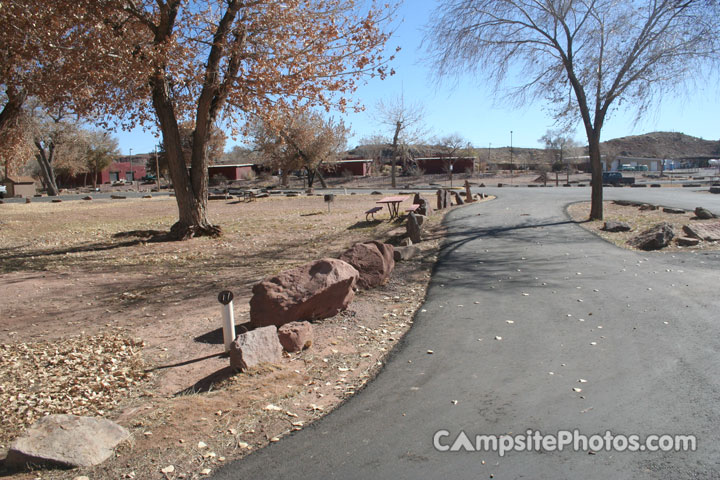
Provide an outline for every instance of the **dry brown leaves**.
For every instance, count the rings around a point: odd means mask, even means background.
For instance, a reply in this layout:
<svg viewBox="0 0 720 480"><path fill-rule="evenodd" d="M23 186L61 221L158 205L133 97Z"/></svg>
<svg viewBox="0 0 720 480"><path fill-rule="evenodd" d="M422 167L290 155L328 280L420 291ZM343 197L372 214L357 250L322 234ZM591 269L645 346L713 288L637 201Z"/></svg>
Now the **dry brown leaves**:
<svg viewBox="0 0 720 480"><path fill-rule="evenodd" d="M103 415L142 383L146 376L141 356L142 342L112 334L104 334L93 336L84 336L50 342L20 343L0 346L0 364L4 365L0 373L0 415L3 419L3 428L0 432L0 443L5 443L14 435L43 416L61 413L81 415Z"/></svg>

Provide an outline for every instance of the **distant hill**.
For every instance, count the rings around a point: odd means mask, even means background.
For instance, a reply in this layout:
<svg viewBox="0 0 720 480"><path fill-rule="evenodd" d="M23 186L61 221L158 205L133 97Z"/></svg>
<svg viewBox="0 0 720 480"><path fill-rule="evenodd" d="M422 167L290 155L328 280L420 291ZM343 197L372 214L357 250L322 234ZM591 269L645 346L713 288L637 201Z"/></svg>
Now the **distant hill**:
<svg viewBox="0 0 720 480"><path fill-rule="evenodd" d="M706 140L676 132L652 132L646 134L623 137L609 140L601 143L601 154L611 157L622 156L648 158L699 159L720 158L720 140ZM531 148L513 147L512 163L517 166L531 165L553 161L557 157L556 153L540 148ZM347 157L358 158L388 158L393 154L390 145L377 144L375 145L360 145L345 153ZM493 148L474 147L474 152L477 157L490 163L506 165L510 163L510 147L505 146ZM435 157L447 154L447 148L436 145L411 145L409 149L412 157ZM563 152L567 158L573 156L579 157L587 155L586 145Z"/></svg>
<svg viewBox="0 0 720 480"><path fill-rule="evenodd" d="M672 158L676 159L693 158L711 158L720 156L720 141L705 140L676 132L652 132L647 134L617 138L601 143L601 150L603 154L611 156L624 156L650 158Z"/></svg>

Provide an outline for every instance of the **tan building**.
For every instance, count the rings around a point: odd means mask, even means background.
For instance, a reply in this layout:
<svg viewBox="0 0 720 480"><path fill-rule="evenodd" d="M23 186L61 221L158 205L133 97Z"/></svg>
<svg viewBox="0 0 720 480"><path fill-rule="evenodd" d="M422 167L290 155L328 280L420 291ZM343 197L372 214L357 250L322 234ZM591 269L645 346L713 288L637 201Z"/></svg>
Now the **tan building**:
<svg viewBox="0 0 720 480"><path fill-rule="evenodd" d="M35 180L31 177L7 177L3 182L7 189L7 197L26 197L33 197L36 193Z"/></svg>

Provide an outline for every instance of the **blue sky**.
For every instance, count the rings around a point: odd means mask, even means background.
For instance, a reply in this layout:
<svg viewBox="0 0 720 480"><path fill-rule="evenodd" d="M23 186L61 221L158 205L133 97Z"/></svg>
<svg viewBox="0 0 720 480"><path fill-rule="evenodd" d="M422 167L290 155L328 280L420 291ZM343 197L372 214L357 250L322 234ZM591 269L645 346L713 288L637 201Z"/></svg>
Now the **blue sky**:
<svg viewBox="0 0 720 480"><path fill-rule="evenodd" d="M432 137L458 133L476 147L497 147L510 145L510 130L515 147L542 147L538 140L547 130L554 127L552 118L546 111L547 105L540 101L518 108L502 105L502 99L494 98L491 87L472 77L444 81L438 85L433 79L431 69L421 61L424 52L419 49L424 35L422 31L434 8L435 2L427 0L406 0L398 12L397 29L389 43L390 50L398 45L402 48L392 65L397 74L383 81L375 78L359 89L356 95L366 107L366 112L348 114L343 118L353 131L348 143L350 149L362 138L377 133L389 135L373 116L374 107L380 99L389 100L402 94L407 102L419 102L424 105L426 116L425 124ZM711 85L700 85L685 97L665 98L635 125L635 111L618 110L607 120L602 133L602 140L655 131L676 131L711 140L720 139L720 122L717 117L720 90L714 77ZM152 151L158 140L152 133L136 129L130 132L117 131L122 153L142 153ZM226 151L244 140L240 138L227 140ZM575 139L586 144L583 130L576 128Z"/></svg>

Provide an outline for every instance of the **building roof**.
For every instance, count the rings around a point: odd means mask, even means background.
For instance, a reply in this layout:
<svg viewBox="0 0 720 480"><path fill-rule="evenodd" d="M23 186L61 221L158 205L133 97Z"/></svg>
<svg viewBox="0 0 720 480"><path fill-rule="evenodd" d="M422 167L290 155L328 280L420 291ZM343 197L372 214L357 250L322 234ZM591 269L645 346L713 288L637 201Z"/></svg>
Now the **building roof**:
<svg viewBox="0 0 720 480"><path fill-rule="evenodd" d="M251 167L255 164L249 163L245 163L243 164L219 164L211 165L207 168L215 168L234 167Z"/></svg>
<svg viewBox="0 0 720 480"><path fill-rule="evenodd" d="M14 183L15 184L20 184L35 183L35 181L32 177L26 176L12 177L8 176L5 180L5 181Z"/></svg>
<svg viewBox="0 0 720 480"><path fill-rule="evenodd" d="M370 163L374 161L371 159L349 159L347 160L341 160L333 162L329 162L332 163Z"/></svg>
<svg viewBox="0 0 720 480"><path fill-rule="evenodd" d="M453 157L430 157L416 158L415 161L439 160L473 160L477 159L477 157L469 156L465 156L459 157L455 156Z"/></svg>

